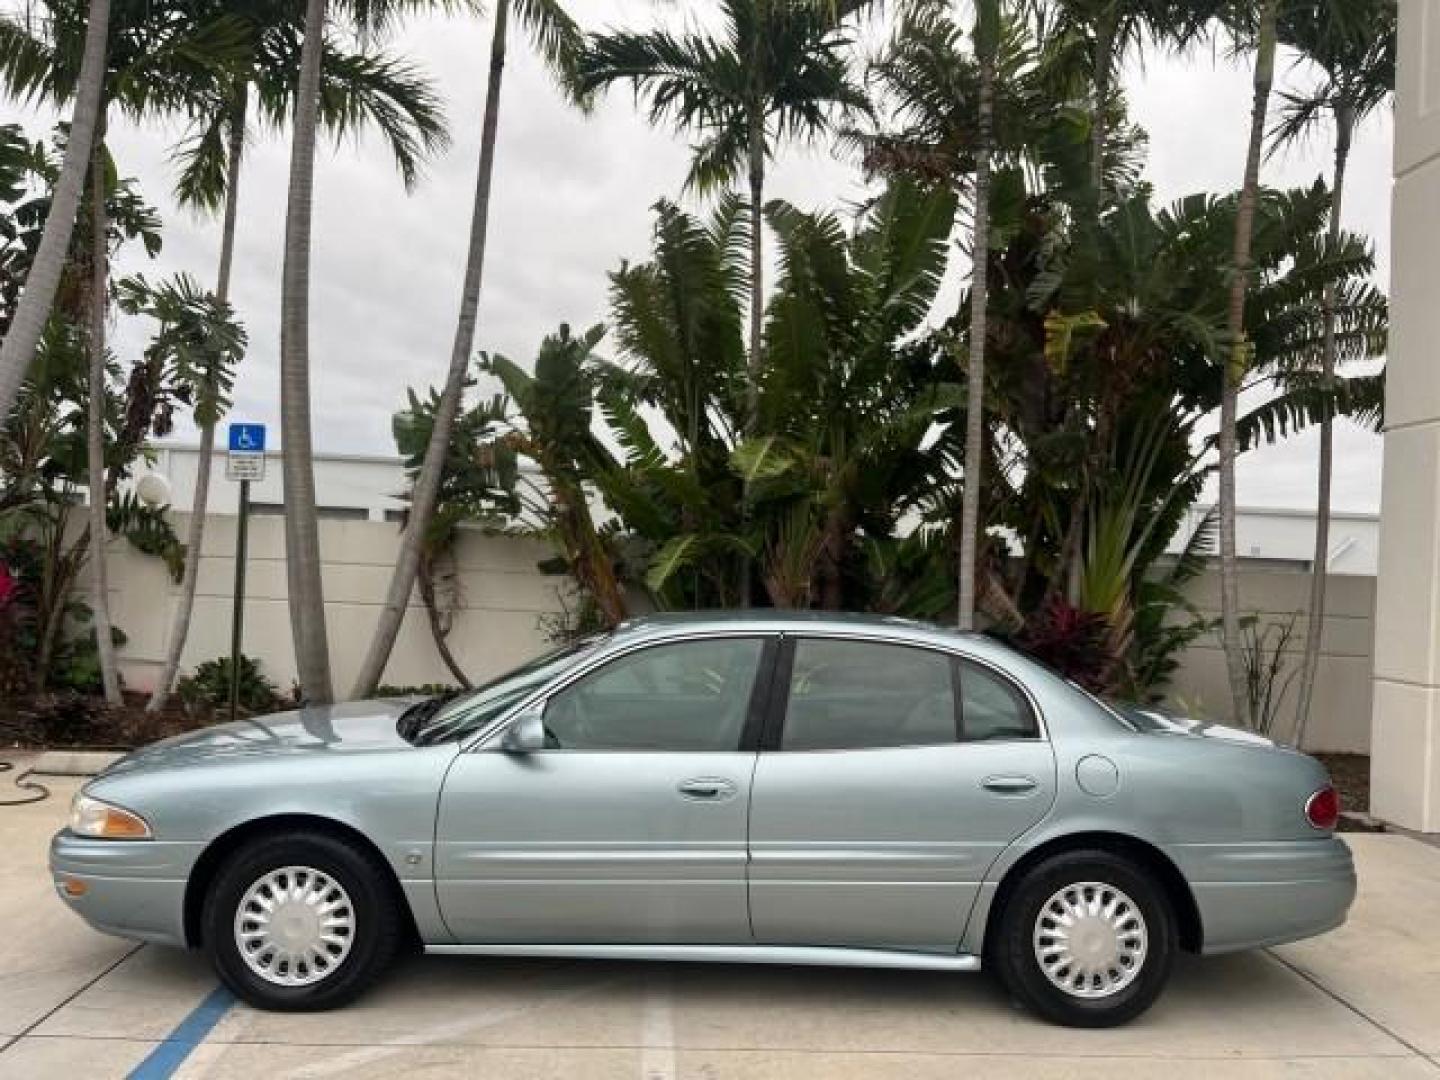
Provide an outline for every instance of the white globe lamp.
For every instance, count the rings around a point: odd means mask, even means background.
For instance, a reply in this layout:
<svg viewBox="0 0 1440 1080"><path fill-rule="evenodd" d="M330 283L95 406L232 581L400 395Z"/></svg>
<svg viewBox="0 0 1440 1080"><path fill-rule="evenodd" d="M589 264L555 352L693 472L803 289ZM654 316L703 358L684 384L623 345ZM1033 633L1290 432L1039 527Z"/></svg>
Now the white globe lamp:
<svg viewBox="0 0 1440 1080"><path fill-rule="evenodd" d="M154 509L170 505L171 491L169 482L164 475L156 472L148 472L138 479L135 486L136 496L147 506Z"/></svg>

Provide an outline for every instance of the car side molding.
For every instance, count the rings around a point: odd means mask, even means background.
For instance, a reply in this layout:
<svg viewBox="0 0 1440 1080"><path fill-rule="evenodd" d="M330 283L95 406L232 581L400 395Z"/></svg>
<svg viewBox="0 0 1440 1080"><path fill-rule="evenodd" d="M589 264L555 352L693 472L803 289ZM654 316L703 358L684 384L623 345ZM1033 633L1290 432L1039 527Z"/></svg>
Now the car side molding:
<svg viewBox="0 0 1440 1080"><path fill-rule="evenodd" d="M444 955L614 960L680 961L878 968L883 969L978 972L981 966L979 957L966 954L944 954L874 949L804 946L638 944L444 944L424 946L427 954Z"/></svg>

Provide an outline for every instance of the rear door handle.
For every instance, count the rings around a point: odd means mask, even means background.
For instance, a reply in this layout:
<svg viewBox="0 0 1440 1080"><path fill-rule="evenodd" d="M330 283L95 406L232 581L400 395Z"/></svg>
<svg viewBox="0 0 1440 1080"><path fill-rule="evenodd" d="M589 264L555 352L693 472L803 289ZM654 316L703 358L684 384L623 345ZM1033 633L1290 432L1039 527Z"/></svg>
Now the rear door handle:
<svg viewBox="0 0 1440 1080"><path fill-rule="evenodd" d="M714 801L728 799L736 793L736 785L730 781L720 778L697 778L681 782L676 789L687 799Z"/></svg>
<svg viewBox="0 0 1440 1080"><path fill-rule="evenodd" d="M1034 791L1038 786L1038 781L1031 777L1025 776L989 776L982 781L982 787L989 791L1001 794L1019 795Z"/></svg>

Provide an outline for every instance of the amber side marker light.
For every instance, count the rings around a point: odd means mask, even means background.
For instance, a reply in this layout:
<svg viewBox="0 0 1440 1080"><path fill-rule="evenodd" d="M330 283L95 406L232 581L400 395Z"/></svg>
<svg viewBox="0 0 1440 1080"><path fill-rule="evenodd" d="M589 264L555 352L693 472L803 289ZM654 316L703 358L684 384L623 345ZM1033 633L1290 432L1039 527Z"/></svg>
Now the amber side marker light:
<svg viewBox="0 0 1440 1080"><path fill-rule="evenodd" d="M67 878L62 881L61 888L66 896L78 898L84 896L88 891L88 885L83 881L72 878Z"/></svg>

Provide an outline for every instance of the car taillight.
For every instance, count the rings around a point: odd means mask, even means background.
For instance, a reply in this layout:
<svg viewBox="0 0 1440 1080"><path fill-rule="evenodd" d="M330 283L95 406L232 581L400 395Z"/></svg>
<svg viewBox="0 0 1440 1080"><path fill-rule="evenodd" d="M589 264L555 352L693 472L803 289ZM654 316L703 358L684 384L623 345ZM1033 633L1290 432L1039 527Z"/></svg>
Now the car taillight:
<svg viewBox="0 0 1440 1080"><path fill-rule="evenodd" d="M1322 830L1333 830L1338 823L1340 812L1340 802L1339 797L1333 786L1328 785L1311 794L1305 805L1305 815L1308 821L1314 828Z"/></svg>

